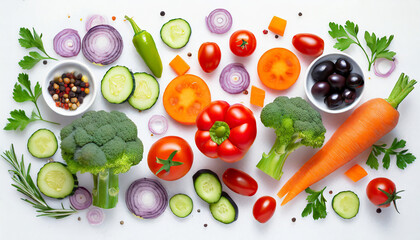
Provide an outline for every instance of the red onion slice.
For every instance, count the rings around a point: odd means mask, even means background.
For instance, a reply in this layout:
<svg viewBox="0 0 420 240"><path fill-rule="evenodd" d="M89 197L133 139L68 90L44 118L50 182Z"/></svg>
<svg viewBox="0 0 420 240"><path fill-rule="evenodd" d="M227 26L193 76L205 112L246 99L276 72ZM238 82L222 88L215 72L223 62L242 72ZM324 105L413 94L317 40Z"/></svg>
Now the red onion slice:
<svg viewBox="0 0 420 240"><path fill-rule="evenodd" d="M86 26L86 31L88 31L93 27L99 25L104 25L108 24L108 22L105 17L104 17L100 15L96 15L96 14L88 17L86 23L85 28Z"/></svg>
<svg viewBox="0 0 420 240"><path fill-rule="evenodd" d="M150 131L154 134L159 135L166 133L166 132L168 128L168 122L166 118L164 116L160 115L153 115L150 119L148 123L148 127Z"/></svg>
<svg viewBox="0 0 420 240"><path fill-rule="evenodd" d="M220 75L219 81L222 88L225 91L232 94L237 94L242 92L248 88L250 83L250 78L249 74L243 65L244 64L238 63L233 63L228 65L222 70L222 71Z"/></svg>
<svg viewBox="0 0 420 240"><path fill-rule="evenodd" d="M61 31L54 37L53 42L53 47L56 53L61 56L64 57L71 57L76 56L79 54L81 46L81 40L79 35L77 31L73 29L68 28Z"/></svg>
<svg viewBox="0 0 420 240"><path fill-rule="evenodd" d="M105 217L104 213L102 209L97 207L90 208L86 215L88 222L93 225L98 225L102 223L104 221Z"/></svg>
<svg viewBox="0 0 420 240"><path fill-rule="evenodd" d="M82 187L78 187L73 194L69 198L71 205L77 210L82 210L86 209L91 206L92 202L92 198L91 194L86 188Z"/></svg>
<svg viewBox="0 0 420 240"><path fill-rule="evenodd" d="M95 64L102 65L107 65L112 63L117 60L120 56L122 52L123 48L123 43L122 38L119 32L113 27L109 25L97 25L89 30L84 37L82 43L82 51L87 60Z"/></svg>
<svg viewBox="0 0 420 240"><path fill-rule="evenodd" d="M148 219L155 218L161 215L165 210L168 205L168 196L167 192L160 182L156 180L147 178L143 178L135 181L131 184L126 193L126 204L129 210L135 215L141 218Z"/></svg>
<svg viewBox="0 0 420 240"><path fill-rule="evenodd" d="M385 59L387 58L379 58L377 59L376 59L373 65L374 65L374 71L375 75L379 77L383 77L385 78L391 75L394 70L395 70L396 66L396 64L397 60L394 58L391 60ZM380 72L378 66L382 61L387 61L391 62L391 66L389 70L385 73Z"/></svg>
<svg viewBox="0 0 420 240"><path fill-rule="evenodd" d="M208 28L212 33L221 34L225 33L231 29L233 21L231 14L225 9L223 9L219 8L214 10L207 16L205 20Z"/></svg>

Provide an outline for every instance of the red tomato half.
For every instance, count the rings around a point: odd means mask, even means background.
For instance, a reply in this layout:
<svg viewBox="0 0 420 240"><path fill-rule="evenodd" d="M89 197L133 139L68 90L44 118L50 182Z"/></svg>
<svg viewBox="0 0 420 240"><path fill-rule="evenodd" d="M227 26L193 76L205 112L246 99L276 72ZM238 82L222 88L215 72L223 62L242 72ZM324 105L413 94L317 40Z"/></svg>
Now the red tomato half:
<svg viewBox="0 0 420 240"><path fill-rule="evenodd" d="M232 168L228 168L224 173L222 179L226 186L234 192L245 196L252 196L257 192L258 186L257 182L249 175L246 173L237 169Z"/></svg>
<svg viewBox="0 0 420 240"><path fill-rule="evenodd" d="M303 54L311 56L319 56L323 53L324 47L324 40L316 35L308 33L302 33L294 36L292 40L293 45L297 50Z"/></svg>
<svg viewBox="0 0 420 240"><path fill-rule="evenodd" d="M260 198L259 198L254 205L253 210L253 214L255 219L261 223L264 223L268 221L273 215L275 211L276 207L276 200L273 198L269 196L264 196Z"/></svg>
<svg viewBox="0 0 420 240"><path fill-rule="evenodd" d="M220 62L221 58L221 52L219 47L216 43L212 42L206 42L201 45L198 52L198 57L199 63L204 72L209 73L215 70L218 66Z"/></svg>
<svg viewBox="0 0 420 240"><path fill-rule="evenodd" d="M160 139L154 143L149 151L148 156L148 165L150 169L155 175L161 179L169 181L177 180L187 174L191 167L193 162L193 152L189 144L183 139L179 137L175 136L168 136ZM165 166L166 166L168 170L164 170ZM175 150L177 152L174 154Z"/></svg>
<svg viewBox="0 0 420 240"><path fill-rule="evenodd" d="M242 57L248 56L252 54L255 51L257 42L255 37L253 33L249 31L245 30L240 30L235 32L231 35L229 43L231 51L236 55Z"/></svg>

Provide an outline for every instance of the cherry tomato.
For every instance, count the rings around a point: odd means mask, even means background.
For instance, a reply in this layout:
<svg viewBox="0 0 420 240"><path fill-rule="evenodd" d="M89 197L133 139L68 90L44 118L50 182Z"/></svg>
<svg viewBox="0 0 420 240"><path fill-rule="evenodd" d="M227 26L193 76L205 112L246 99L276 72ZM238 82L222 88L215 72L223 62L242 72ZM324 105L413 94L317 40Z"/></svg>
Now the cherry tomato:
<svg viewBox="0 0 420 240"><path fill-rule="evenodd" d="M237 169L232 168L228 168L224 173L222 179L226 186L234 192L245 196L252 196L257 192L258 186L257 182L249 175L246 173Z"/></svg>
<svg viewBox="0 0 420 240"><path fill-rule="evenodd" d="M273 215L275 211L276 207L276 200L273 198L269 196L263 196L256 201L253 208L253 214L255 219L261 223L264 223L268 221Z"/></svg>
<svg viewBox="0 0 420 240"><path fill-rule="evenodd" d="M311 56L319 56L323 53L324 47L324 40L316 35L308 33L302 33L294 36L292 40L293 45L297 50L303 54Z"/></svg>
<svg viewBox="0 0 420 240"><path fill-rule="evenodd" d="M233 33L230 38L230 48L233 53L238 56L245 57L250 55L255 51L257 42L255 37L253 33L249 31L245 30L240 30Z"/></svg>
<svg viewBox="0 0 420 240"><path fill-rule="evenodd" d="M395 200L402 198L397 195L397 194L402 191L396 192L396 187L394 183L390 179L384 178L376 178L372 180L371 180L367 186L366 191L367 196L370 201L376 206L386 208L384 207L389 207L391 202L393 202L396 209L398 211L395 204ZM383 192L381 190L385 191L388 195Z"/></svg>
<svg viewBox="0 0 420 240"><path fill-rule="evenodd" d="M191 167L193 162L193 152L189 144L183 139L179 137L175 136L168 136L158 140L154 143L149 151L148 156L148 165L150 169L155 175L161 179L169 181L177 180L187 174Z"/></svg>
<svg viewBox="0 0 420 240"><path fill-rule="evenodd" d="M198 58L200 65L204 72L209 73L215 70L218 66L220 62L221 56L221 52L219 47L216 43L212 42L206 42L201 45L198 52Z"/></svg>

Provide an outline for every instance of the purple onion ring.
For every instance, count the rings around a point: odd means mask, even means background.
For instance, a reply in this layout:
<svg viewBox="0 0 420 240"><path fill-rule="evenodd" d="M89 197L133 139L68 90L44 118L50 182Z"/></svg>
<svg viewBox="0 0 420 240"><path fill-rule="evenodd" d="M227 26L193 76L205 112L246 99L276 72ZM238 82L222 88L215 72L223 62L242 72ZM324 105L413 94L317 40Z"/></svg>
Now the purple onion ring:
<svg viewBox="0 0 420 240"><path fill-rule="evenodd" d="M233 21L231 14L225 9L223 9L219 8L212 11L205 19L208 28L212 33L221 34L225 33L231 29Z"/></svg>
<svg viewBox="0 0 420 240"><path fill-rule="evenodd" d="M91 194L86 188L82 187L78 187L70 197L69 196L70 204L77 210L82 210L86 209L91 206L92 202L92 196Z"/></svg>
<svg viewBox="0 0 420 240"><path fill-rule="evenodd" d="M397 61L394 57L392 60L389 60L385 58L379 58L377 59L376 59L373 65L374 65L374 72L376 76L385 78L391 75L394 70L395 70ZM378 66L380 63L380 62L384 61L387 60L391 62L391 66L387 73L381 73L379 70Z"/></svg>
<svg viewBox="0 0 420 240"><path fill-rule="evenodd" d="M122 52L123 48L123 43L122 38L119 32L113 27L109 25L97 25L89 30L84 37L82 43L82 51L87 60L95 64L102 65L107 65L112 63L117 60L120 56Z"/></svg>
<svg viewBox="0 0 420 240"><path fill-rule="evenodd" d="M86 23L85 28L86 26L86 31L88 31L93 27L99 25L103 25L108 24L108 21L105 19L106 18L100 15L96 15L96 14L88 17Z"/></svg>
<svg viewBox="0 0 420 240"><path fill-rule="evenodd" d="M159 135L166 133L166 132L168 128L168 122L166 118L164 116L160 115L154 115L149 119L148 126L149 130L154 134Z"/></svg>
<svg viewBox="0 0 420 240"><path fill-rule="evenodd" d="M222 71L220 75L219 81L222 88L225 91L232 94L237 94L242 92L248 88L250 83L250 78L249 74L243 65L244 64L238 63L233 63L228 65L222 70Z"/></svg>
<svg viewBox="0 0 420 240"><path fill-rule="evenodd" d="M76 56L79 54L81 46L81 40L79 35L77 31L73 29L68 28L61 31L54 37L53 42L53 47L56 53L61 56L64 57L71 57Z"/></svg>
<svg viewBox="0 0 420 240"><path fill-rule="evenodd" d="M93 225L98 225L102 223L104 221L105 217L104 213L102 209L97 207L90 208L86 215L88 222Z"/></svg>

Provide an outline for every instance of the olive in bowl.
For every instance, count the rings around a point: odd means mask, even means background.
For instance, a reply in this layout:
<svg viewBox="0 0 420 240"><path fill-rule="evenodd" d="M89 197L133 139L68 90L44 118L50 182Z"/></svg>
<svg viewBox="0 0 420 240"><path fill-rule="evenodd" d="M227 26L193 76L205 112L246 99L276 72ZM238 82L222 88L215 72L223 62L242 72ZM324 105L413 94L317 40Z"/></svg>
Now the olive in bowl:
<svg viewBox="0 0 420 240"><path fill-rule="evenodd" d="M312 62L308 68L306 76L305 91L306 94L311 103L324 112L333 113L341 113L349 110L356 106L360 102L364 87L364 75L360 67L349 55L342 53L331 53L319 57Z"/></svg>

